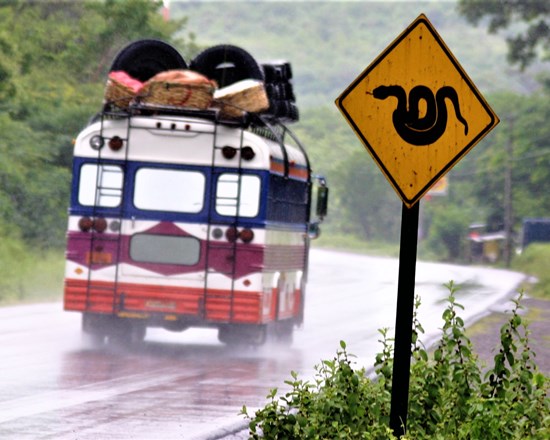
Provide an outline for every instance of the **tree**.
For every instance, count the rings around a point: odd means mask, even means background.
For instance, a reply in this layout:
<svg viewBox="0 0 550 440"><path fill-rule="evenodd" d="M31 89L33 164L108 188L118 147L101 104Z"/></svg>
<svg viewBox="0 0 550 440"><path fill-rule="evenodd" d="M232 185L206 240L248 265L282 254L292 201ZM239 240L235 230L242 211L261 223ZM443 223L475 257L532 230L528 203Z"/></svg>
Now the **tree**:
<svg viewBox="0 0 550 440"><path fill-rule="evenodd" d="M363 149L358 148L355 152L336 166L333 175L338 196L336 201L331 198L331 211L337 212L341 222L340 229L344 232L356 234L364 239L394 242L399 239L401 204L398 197L375 163Z"/></svg>
<svg viewBox="0 0 550 440"><path fill-rule="evenodd" d="M160 0L109 0L74 2L65 0L40 1L12 0L0 2L0 134L0 151L2 158L0 165L0 222L11 235L16 231L28 246L44 248L63 246L70 181L71 140L101 106L105 76L116 53L129 42L142 38L157 38L183 47L185 41L174 39L175 33L180 31L186 19L167 22L163 20L159 9L162 4Z"/></svg>
<svg viewBox="0 0 550 440"><path fill-rule="evenodd" d="M522 70L539 58L547 61L550 60L550 3L546 0L459 0L458 11L470 22L476 25L488 18L488 32L493 33L507 29L516 34L507 37L509 50L508 55L508 61L512 64L519 64Z"/></svg>
<svg viewBox="0 0 550 440"><path fill-rule="evenodd" d="M463 207L456 203L443 203L436 206L432 207L432 221L430 227L430 232L427 245L439 258L448 261L455 261L461 258L464 252L464 245L467 235L469 219L469 213Z"/></svg>
<svg viewBox="0 0 550 440"><path fill-rule="evenodd" d="M19 1L10 6L3 7L5 18L2 28L5 32L9 32L17 43L18 51L16 55L21 65L23 74L52 65L64 79L81 82L93 82L102 81L116 53L129 42L142 38L155 38L184 45L183 39L176 40L174 36L185 25L186 19L164 21L159 11L162 5L162 0L111 0L74 2L63 0L54 0L46 2Z"/></svg>

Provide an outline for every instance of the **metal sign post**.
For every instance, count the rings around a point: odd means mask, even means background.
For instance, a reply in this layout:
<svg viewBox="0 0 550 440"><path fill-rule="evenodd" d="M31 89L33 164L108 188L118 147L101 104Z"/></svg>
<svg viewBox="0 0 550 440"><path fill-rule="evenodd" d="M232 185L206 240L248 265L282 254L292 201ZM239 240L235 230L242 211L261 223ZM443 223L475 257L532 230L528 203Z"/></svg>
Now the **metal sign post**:
<svg viewBox="0 0 550 440"><path fill-rule="evenodd" d="M395 339L390 418L390 427L396 436L400 437L405 434L408 406L409 383L411 354L413 316L414 306L415 273L416 267L419 209L420 201L409 209L403 202L400 244L398 289L397 296L397 305L395 331Z"/></svg>

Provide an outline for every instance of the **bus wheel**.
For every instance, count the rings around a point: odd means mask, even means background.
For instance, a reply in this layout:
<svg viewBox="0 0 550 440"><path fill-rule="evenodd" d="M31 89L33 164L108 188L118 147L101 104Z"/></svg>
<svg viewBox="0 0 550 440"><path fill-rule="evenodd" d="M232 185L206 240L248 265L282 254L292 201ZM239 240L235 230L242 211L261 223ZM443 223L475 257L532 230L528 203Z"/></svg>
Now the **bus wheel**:
<svg viewBox="0 0 550 440"><path fill-rule="evenodd" d="M109 331L109 342L122 345L130 345L142 343L146 335L146 327L144 323L129 322L123 319L115 319Z"/></svg>
<svg viewBox="0 0 550 440"><path fill-rule="evenodd" d="M269 341L278 344L289 346L293 343L294 326L294 322L291 320L280 321L271 323L269 329Z"/></svg>
<svg viewBox="0 0 550 440"><path fill-rule="evenodd" d="M133 343L138 344L144 341L144 340L146 336L147 327L143 324L142 323L136 324L135 323L131 326L130 335L130 343Z"/></svg>
<svg viewBox="0 0 550 440"><path fill-rule="evenodd" d="M267 333L267 329L265 325L244 325L224 325L219 327L218 336L219 341L225 344L233 346L259 346L265 344Z"/></svg>
<svg viewBox="0 0 550 440"><path fill-rule="evenodd" d="M94 348L99 347L104 343L106 335L104 329L102 316L88 313L83 313L82 316L81 326L82 330L82 339L86 345L90 345Z"/></svg>

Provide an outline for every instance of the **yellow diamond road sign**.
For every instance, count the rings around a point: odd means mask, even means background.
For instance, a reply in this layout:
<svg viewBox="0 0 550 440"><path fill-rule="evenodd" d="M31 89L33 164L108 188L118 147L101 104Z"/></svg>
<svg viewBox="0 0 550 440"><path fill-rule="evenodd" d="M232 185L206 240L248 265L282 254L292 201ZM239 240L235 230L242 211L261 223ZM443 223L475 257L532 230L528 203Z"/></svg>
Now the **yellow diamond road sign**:
<svg viewBox="0 0 550 440"><path fill-rule="evenodd" d="M435 30L425 15L421 15L361 73L336 100L336 104L408 208L413 205L482 138L500 121Z"/></svg>

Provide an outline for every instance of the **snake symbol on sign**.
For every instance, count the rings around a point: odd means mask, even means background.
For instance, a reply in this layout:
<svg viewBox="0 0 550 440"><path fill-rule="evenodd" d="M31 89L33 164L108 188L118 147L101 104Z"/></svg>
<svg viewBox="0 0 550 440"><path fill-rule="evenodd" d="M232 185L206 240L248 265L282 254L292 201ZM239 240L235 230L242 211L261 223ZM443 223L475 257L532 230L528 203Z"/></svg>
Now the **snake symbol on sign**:
<svg viewBox="0 0 550 440"><path fill-rule="evenodd" d="M458 96L454 88L447 86L442 87L434 94L428 87L421 85L416 86L410 91L407 104L407 96L405 90L400 86L396 85L382 86L374 88L372 93L375 99L384 100L392 96L397 98L397 106L393 113L392 118L394 128L402 139L411 145L422 146L432 144L438 140L446 130L448 115L445 99L449 99L453 105L457 119L464 125L464 134L468 134L468 125L460 111ZM419 102L423 100L426 104L425 114L420 118Z"/></svg>

